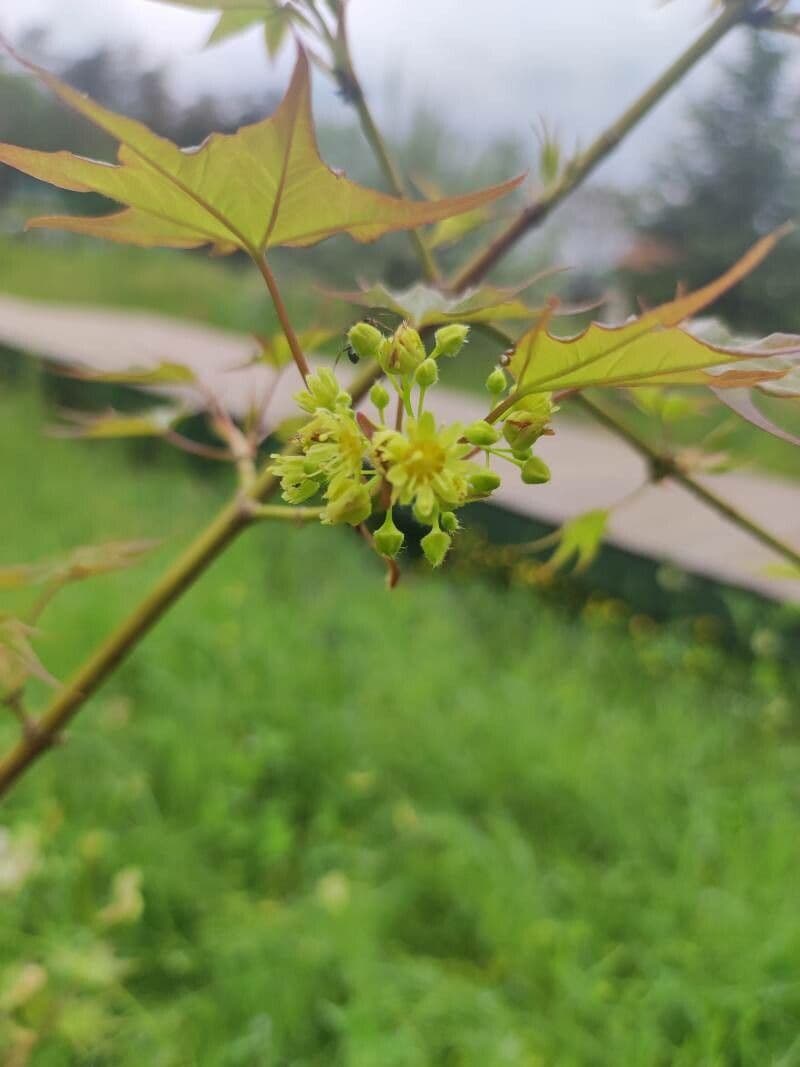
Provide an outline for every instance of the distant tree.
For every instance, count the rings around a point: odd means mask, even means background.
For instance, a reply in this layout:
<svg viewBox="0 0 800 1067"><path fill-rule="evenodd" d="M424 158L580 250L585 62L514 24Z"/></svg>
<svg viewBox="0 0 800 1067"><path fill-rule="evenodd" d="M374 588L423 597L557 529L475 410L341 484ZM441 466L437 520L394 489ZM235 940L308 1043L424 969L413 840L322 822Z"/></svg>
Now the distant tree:
<svg viewBox="0 0 800 1067"><path fill-rule="evenodd" d="M706 98L689 110L689 129L658 165L652 179L651 191L638 203L636 218L639 240L626 261L630 290L650 303L665 297L676 276L692 288L720 274L749 244L775 226L800 214L800 155L796 146L798 100L786 90L786 52L763 36L752 33L740 62L726 66L723 76ZM800 241L794 238L784 242L765 264L717 305L718 313L739 330L774 328L800 330L800 305L796 297L796 267Z"/></svg>

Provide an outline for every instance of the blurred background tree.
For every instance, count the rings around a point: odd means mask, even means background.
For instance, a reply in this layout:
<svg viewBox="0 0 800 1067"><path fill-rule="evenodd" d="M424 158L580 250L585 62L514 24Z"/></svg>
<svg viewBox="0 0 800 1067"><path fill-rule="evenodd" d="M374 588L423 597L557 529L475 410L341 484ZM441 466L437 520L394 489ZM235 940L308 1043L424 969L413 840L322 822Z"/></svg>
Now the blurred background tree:
<svg viewBox="0 0 800 1067"><path fill-rule="evenodd" d="M797 96L787 85L787 52L774 41L752 33L740 62L726 65L712 92L689 110L687 132L668 148L654 172L651 188L636 198L631 209L639 239L620 265L630 294L652 304L664 298L678 277L691 289L719 274L751 242L785 220L796 217L800 208L800 183L797 176ZM742 331L757 330L768 322L786 331L800 330L800 311L794 293L800 238L787 240L765 266L720 300L715 311L732 327Z"/></svg>

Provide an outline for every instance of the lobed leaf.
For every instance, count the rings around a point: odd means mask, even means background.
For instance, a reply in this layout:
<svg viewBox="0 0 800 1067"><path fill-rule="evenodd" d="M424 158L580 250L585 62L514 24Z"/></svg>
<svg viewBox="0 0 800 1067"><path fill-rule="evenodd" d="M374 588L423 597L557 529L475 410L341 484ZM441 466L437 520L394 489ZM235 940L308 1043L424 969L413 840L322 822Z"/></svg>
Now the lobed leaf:
<svg viewBox="0 0 800 1067"><path fill-rule="evenodd" d="M278 245L308 246L343 232L360 242L369 242L391 231L412 228L473 210L506 194L518 185L523 177L473 193L434 202L402 200L362 187L328 168L320 158L313 125L309 65L305 53L300 50L288 91L272 116L229 135L213 134L199 148L183 150L137 121L114 113L7 49L61 99L119 142L118 165L107 165L65 152L47 153L0 143L0 161L36 178L68 190L98 193L124 205L122 212L100 217L48 216L32 220L28 226L62 229L130 244L191 248L210 245L222 253L238 247L253 256Z"/></svg>
<svg viewBox="0 0 800 1067"><path fill-rule="evenodd" d="M791 227L784 227L759 241L724 275L702 288L645 313L622 326L612 327L594 323L576 337L564 339L555 337L538 325L525 334L516 345L509 369L525 393L584 388L590 386L633 386L668 384L704 384L722 388L738 387L785 377L787 368L766 369L746 364L755 352L717 347L697 337L678 325L705 308L749 273L765 258ZM714 375L708 371L714 367L722 369Z"/></svg>

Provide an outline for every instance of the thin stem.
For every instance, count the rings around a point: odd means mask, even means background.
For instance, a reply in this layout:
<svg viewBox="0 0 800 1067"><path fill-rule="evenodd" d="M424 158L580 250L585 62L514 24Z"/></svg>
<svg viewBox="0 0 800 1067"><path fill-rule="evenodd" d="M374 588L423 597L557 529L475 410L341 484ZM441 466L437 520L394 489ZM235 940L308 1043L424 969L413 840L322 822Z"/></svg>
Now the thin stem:
<svg viewBox="0 0 800 1067"><path fill-rule="evenodd" d="M262 253L252 252L252 257L264 279L271 297L283 331L290 348L293 358L305 383L311 371L291 322L287 309L274 276L266 261L266 257Z"/></svg>
<svg viewBox="0 0 800 1067"><path fill-rule="evenodd" d="M787 542L776 536L682 469L672 456L660 452L607 408L585 394L577 394L574 399L598 421L624 440L646 460L651 470L654 481L667 476L682 486L722 516L786 559L796 567L800 567L800 552Z"/></svg>
<svg viewBox="0 0 800 1067"><path fill-rule="evenodd" d="M172 565L122 623L105 638L54 697L39 719L32 722L30 728L0 763L0 797L6 795L18 778L50 747L56 742L64 729L86 702L138 645L172 605L251 522L246 501L263 502L274 494L279 484L266 464L260 471L244 503L239 497L227 504ZM369 364L358 374L350 389L355 404L383 374L378 364ZM289 453L296 451L290 447L284 450Z"/></svg>
<svg viewBox="0 0 800 1067"><path fill-rule="evenodd" d="M575 157L565 169L560 179L548 189L535 201L523 209L516 219L481 252L451 281L450 289L458 292L477 284L510 250L529 231L543 222L558 205L578 187L648 113L729 30L746 19L752 12L753 0L730 0L714 22L615 123L611 126L584 152Z"/></svg>
<svg viewBox="0 0 800 1067"><path fill-rule="evenodd" d="M408 193L403 177L375 120L353 65L346 25L346 15L343 7L340 15L338 35L334 45L339 65L338 74L345 98L356 110L363 133L392 192L398 197L405 198ZM441 281L441 275L433 255L420 231L412 228L408 234L426 280L435 284Z"/></svg>
<svg viewBox="0 0 800 1067"><path fill-rule="evenodd" d="M322 507L287 506L277 505L261 505L250 508L248 512L249 516L252 520L275 520L299 523L319 521L324 511Z"/></svg>

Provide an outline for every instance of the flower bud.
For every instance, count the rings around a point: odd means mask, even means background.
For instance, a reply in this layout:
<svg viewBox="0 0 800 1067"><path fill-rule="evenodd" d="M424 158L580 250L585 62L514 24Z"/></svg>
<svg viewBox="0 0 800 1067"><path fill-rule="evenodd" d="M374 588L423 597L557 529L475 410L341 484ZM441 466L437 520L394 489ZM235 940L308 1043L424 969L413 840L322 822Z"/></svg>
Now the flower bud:
<svg viewBox="0 0 800 1067"><path fill-rule="evenodd" d="M469 480L470 487L473 493L483 496L491 494L501 483L501 477L493 471L487 469L472 475Z"/></svg>
<svg viewBox="0 0 800 1067"><path fill-rule="evenodd" d="M382 384L376 383L372 388L370 392L370 400L377 410L382 414L385 409L388 405L390 401L390 396L388 392Z"/></svg>
<svg viewBox="0 0 800 1067"><path fill-rule="evenodd" d="M460 527L458 519L455 513L451 511L443 512L440 517L440 525L443 530L449 534L455 533Z"/></svg>
<svg viewBox="0 0 800 1067"><path fill-rule="evenodd" d="M368 491L364 485L358 484L350 484L329 501L323 514L323 522L327 524L346 524L357 526L368 518L372 510L372 500Z"/></svg>
<svg viewBox="0 0 800 1067"><path fill-rule="evenodd" d="M501 435L496 428L484 420L479 420L466 428L464 432L464 437L470 444L480 447L487 447L494 444L499 440Z"/></svg>
<svg viewBox="0 0 800 1067"><path fill-rule="evenodd" d="M364 359L377 359L384 337L380 330L366 322L358 322L347 333L348 342L358 357Z"/></svg>
<svg viewBox="0 0 800 1067"><path fill-rule="evenodd" d="M389 558L394 558L399 552L404 542L404 535L396 526L393 520L391 510L389 510L381 527L375 531L373 536L376 549L380 554Z"/></svg>
<svg viewBox="0 0 800 1067"><path fill-rule="evenodd" d="M498 366L488 375L485 383L485 387L492 396L498 397L504 392L507 386L507 380L504 370Z"/></svg>
<svg viewBox="0 0 800 1067"><path fill-rule="evenodd" d="M444 326L435 332L435 343L434 356L453 357L457 356L467 341L470 326L455 323Z"/></svg>
<svg viewBox="0 0 800 1067"><path fill-rule="evenodd" d="M418 331L403 322L395 332L390 348L390 370L398 371L402 374L411 374L427 357L426 350Z"/></svg>
<svg viewBox="0 0 800 1067"><path fill-rule="evenodd" d="M437 567L441 565L446 556L451 544L451 539L449 535L440 529L434 527L421 541L421 546L427 560L432 567Z"/></svg>
<svg viewBox="0 0 800 1067"><path fill-rule="evenodd" d="M415 372L415 379L417 383L421 388L426 389L435 384L438 380L438 369L435 359L428 357L417 368Z"/></svg>
<svg viewBox="0 0 800 1067"><path fill-rule="evenodd" d="M549 482L551 478L551 472L547 464L537 456L531 456L524 464L521 469L521 475L522 481L526 484L543 484Z"/></svg>

